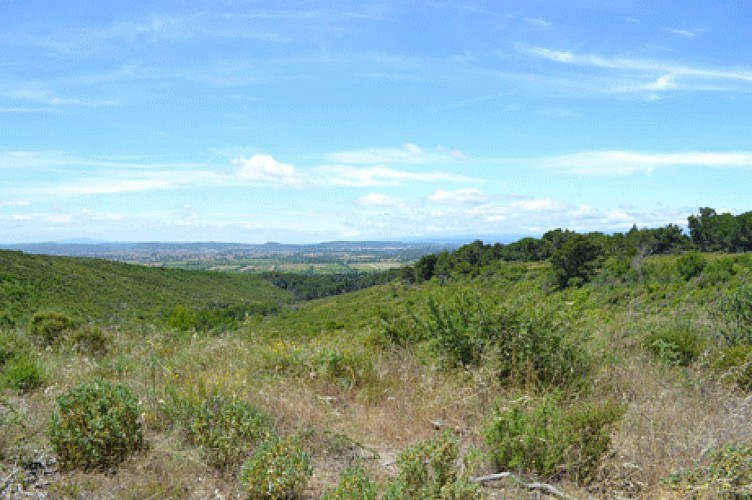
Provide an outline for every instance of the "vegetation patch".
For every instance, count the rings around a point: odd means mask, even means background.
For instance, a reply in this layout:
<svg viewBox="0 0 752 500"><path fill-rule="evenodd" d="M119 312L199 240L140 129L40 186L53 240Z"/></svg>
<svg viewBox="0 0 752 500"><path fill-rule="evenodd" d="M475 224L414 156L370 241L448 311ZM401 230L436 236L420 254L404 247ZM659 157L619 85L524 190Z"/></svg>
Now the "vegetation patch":
<svg viewBox="0 0 752 500"><path fill-rule="evenodd" d="M295 498L306 484L313 473L310 456L303 448L300 438L296 436L291 436L280 438L275 436L254 450L252 455L243 465L240 478L244 494L250 499L274 499Z"/></svg>
<svg viewBox="0 0 752 500"><path fill-rule="evenodd" d="M143 435L140 422L138 401L129 388L121 384L117 384L101 379L97 379L90 383L79 385L57 398L57 412L53 414L48 426L48 436L62 469L107 469L116 466L131 454L143 448L144 444Z"/></svg>
<svg viewBox="0 0 752 500"><path fill-rule="evenodd" d="M675 490L681 491L683 495L693 498L723 498L732 499L752 497L752 447L738 444L729 444L722 447L708 450L703 456L700 464L692 468L683 469L673 473L664 479L665 483Z"/></svg>

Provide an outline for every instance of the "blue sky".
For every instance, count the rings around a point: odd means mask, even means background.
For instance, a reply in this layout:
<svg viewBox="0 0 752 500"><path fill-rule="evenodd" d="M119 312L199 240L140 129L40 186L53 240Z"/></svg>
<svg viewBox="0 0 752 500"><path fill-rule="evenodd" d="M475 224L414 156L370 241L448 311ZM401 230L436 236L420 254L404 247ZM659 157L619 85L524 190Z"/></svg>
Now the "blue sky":
<svg viewBox="0 0 752 500"><path fill-rule="evenodd" d="M588 0L462 1L158 1L138 2L3 0L0 13L0 241L8 243L70 239L268 242L466 237L492 239L505 235L539 234L551 228L614 231L682 223L702 205L738 214L752 209L752 51L752 4L747 2Z"/></svg>

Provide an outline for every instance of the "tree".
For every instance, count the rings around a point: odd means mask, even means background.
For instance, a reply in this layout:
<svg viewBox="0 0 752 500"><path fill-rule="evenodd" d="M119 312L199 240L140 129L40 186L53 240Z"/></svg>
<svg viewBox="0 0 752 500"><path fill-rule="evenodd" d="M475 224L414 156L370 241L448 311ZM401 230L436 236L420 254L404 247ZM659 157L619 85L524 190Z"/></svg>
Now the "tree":
<svg viewBox="0 0 752 500"><path fill-rule="evenodd" d="M574 234L569 236L559 249L554 252L551 258L554 273L558 286L562 289L572 285L578 285L590 280L595 272L603 254L603 248L593 243L588 236Z"/></svg>

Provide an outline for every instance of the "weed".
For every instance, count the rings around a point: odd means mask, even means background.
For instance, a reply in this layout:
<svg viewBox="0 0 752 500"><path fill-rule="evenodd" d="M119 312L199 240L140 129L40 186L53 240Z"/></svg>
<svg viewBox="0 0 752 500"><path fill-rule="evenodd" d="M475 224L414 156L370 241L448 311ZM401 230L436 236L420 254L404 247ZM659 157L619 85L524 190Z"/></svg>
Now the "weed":
<svg viewBox="0 0 752 500"><path fill-rule="evenodd" d="M74 321L64 313L54 312L38 312L33 315L30 320L28 329L29 335L34 342L42 346L50 346L54 344L68 332L74 328Z"/></svg>
<svg viewBox="0 0 752 500"><path fill-rule="evenodd" d="M657 358L671 366L687 366L697 359L702 354L704 347L704 339L700 336L688 328L663 328L647 336L643 342L643 346Z"/></svg>
<svg viewBox="0 0 752 500"><path fill-rule="evenodd" d="M723 447L711 449L704 454L701 465L688 469L683 469L673 473L664 479L664 483L668 485L673 489L682 491L689 497L696 498L699 494L707 497L730 498L752 498L752 447L735 444L729 444Z"/></svg>
<svg viewBox="0 0 752 500"><path fill-rule="evenodd" d="M376 484L369 478L361 465L358 465L344 470L340 475L338 483L335 488L324 493L321 500L349 500L354 499L371 500L375 500L377 496L377 491Z"/></svg>

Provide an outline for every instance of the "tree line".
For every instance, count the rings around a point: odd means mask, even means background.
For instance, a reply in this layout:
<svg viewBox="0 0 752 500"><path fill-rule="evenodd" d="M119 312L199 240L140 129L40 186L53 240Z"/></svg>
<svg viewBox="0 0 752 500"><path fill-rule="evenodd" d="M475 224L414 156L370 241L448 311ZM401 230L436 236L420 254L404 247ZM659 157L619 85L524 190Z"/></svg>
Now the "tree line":
<svg viewBox="0 0 752 500"><path fill-rule="evenodd" d="M560 228L548 231L541 238L527 237L509 244L486 244L479 240L463 246L454 251L427 255L418 260L413 266L402 268L400 276L409 281L425 281L434 277L445 279L455 275L478 274L500 262L530 262L550 260L559 286L564 287L578 282L587 281L600 261L611 256L620 259L646 258L651 255L683 253L692 250L707 252L726 252L731 253L752 251L752 211L737 216L727 213L718 214L714 208L702 207L698 213L688 217L688 232L676 224L671 224L657 228L637 228L636 224L628 232L609 234L594 232L583 234Z"/></svg>

